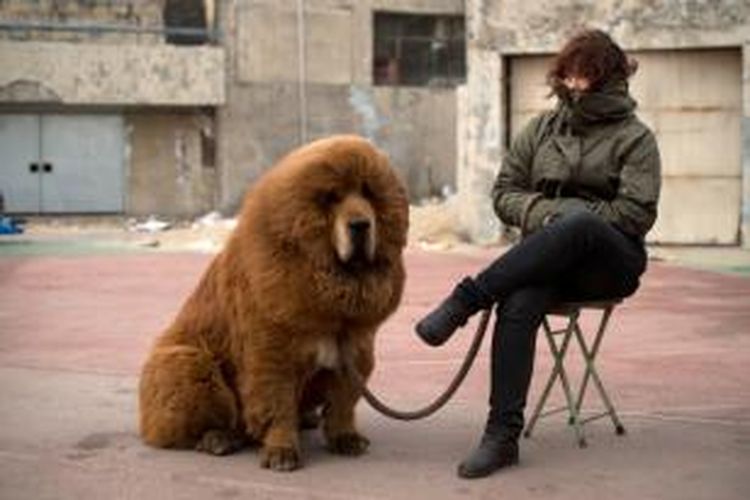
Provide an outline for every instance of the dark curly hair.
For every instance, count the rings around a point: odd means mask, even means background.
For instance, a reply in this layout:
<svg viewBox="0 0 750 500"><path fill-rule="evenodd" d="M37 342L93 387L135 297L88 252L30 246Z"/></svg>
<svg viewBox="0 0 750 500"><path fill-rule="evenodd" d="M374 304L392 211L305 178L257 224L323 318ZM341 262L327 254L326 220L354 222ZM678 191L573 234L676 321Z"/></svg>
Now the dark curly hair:
<svg viewBox="0 0 750 500"><path fill-rule="evenodd" d="M547 82L554 94L561 89L563 80L568 76L573 75L584 77L590 82L590 89L595 90L599 89L609 82L620 80L626 80L636 72L638 64L636 60L626 55L607 33L597 29L588 29L579 32L570 38L553 60L547 74Z"/></svg>

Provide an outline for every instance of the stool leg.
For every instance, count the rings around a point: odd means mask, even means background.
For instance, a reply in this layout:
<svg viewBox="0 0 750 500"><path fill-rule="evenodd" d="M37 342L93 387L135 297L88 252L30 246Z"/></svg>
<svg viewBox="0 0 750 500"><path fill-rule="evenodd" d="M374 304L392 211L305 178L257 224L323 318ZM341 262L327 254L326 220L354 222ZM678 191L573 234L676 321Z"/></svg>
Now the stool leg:
<svg viewBox="0 0 750 500"><path fill-rule="evenodd" d="M586 365L586 369L581 384L576 407L580 411L590 374L590 366L594 365L595 359L605 330L612 312L612 307L610 306L603 311L592 348L589 350L586 344L581 327L576 328L576 336L582 351Z"/></svg>
<svg viewBox="0 0 750 500"><path fill-rule="evenodd" d="M563 361L573 335L579 312L577 311L568 315L568 324L565 330L561 331L563 338L559 346L555 342L553 338L556 332L552 330L546 317L542 320L545 333L554 361L554 365L552 371L527 427L524 433L524 437L529 437L537 421L542 415L542 411L555 380L559 377L565 396L571 423L574 427L579 447L586 447L586 442L579 416L576 410L574 400Z"/></svg>
<svg viewBox="0 0 750 500"><path fill-rule="evenodd" d="M544 317L542 323L545 332L545 336L548 342L554 358L554 365L541 396L537 402L534 411L524 432L524 437L529 438L540 416L549 394L558 374L559 368L559 361L555 355L556 349L555 343L553 338L553 334L548 321L546 317Z"/></svg>
<svg viewBox="0 0 750 500"><path fill-rule="evenodd" d="M569 412L569 422L573 425L579 447L583 448L587 446L579 413L573 395L568 378L562 363L566 351L570 340L574 333L578 328L578 324L579 310L570 315L568 324L562 346L559 353L560 361L560 378L564 391Z"/></svg>
<svg viewBox="0 0 750 500"><path fill-rule="evenodd" d="M582 408L585 393L587 389L589 379L591 374L590 365L593 365L595 355L590 355L586 345L580 328L576 326L575 334L583 355L585 364L584 372L577 396L576 409L580 415Z"/></svg>
<svg viewBox="0 0 750 500"><path fill-rule="evenodd" d="M604 388L595 366L595 359L597 354L612 311L612 307L607 307L603 313L594 341L590 350L588 349L580 326L576 323L575 330L575 334L583 355L586 365L583 379L581 385L576 404L576 409L580 412L585 392L589 378L593 380L612 420L618 435L624 434L625 430L617 415L615 410Z"/></svg>

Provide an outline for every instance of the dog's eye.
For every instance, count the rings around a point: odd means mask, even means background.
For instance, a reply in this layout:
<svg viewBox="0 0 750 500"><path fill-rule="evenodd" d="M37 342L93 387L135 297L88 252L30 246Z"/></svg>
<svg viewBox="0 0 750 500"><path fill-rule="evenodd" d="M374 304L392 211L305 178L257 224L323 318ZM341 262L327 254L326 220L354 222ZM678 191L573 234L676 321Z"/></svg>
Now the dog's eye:
<svg viewBox="0 0 750 500"><path fill-rule="evenodd" d="M321 206L327 207L335 204L340 201L340 197L336 191L326 191L318 194L318 201Z"/></svg>
<svg viewBox="0 0 750 500"><path fill-rule="evenodd" d="M375 198L375 194L373 190L369 184L365 183L364 182L361 189L362 195L363 197L369 200L374 200Z"/></svg>

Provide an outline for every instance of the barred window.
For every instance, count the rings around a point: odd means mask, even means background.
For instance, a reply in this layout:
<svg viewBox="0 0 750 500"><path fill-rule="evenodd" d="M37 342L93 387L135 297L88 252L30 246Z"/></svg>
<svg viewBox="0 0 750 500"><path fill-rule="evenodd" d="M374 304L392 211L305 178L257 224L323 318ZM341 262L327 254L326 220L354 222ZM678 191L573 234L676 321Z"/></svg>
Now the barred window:
<svg viewBox="0 0 750 500"><path fill-rule="evenodd" d="M376 12L374 18L374 49L373 78L375 85L432 86L450 87L463 83L466 75L465 52L465 22L463 16L447 15L423 15Z"/></svg>

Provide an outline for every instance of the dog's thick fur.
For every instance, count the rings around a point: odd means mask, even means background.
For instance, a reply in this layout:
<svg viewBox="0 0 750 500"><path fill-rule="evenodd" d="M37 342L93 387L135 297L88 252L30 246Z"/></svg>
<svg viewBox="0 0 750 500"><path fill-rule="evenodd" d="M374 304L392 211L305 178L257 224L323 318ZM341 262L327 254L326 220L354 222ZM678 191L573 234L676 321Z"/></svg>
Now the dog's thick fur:
<svg viewBox="0 0 750 500"><path fill-rule="evenodd" d="M364 139L353 136L337 136L312 143L289 154L263 176L247 194L237 226L223 251L217 255L171 326L159 338L143 368L140 384L140 432L145 443L160 447L195 447L218 455L233 451L244 436L262 442L261 466L290 471L301 465L298 435L303 416L322 406L322 428L330 451L357 456L365 450L369 442L356 430L354 408L361 394L355 383L341 371L343 355L349 357L365 380L374 368L373 345L376 328L398 307L405 279L402 255L408 224L408 204L405 189L384 155Z"/></svg>

